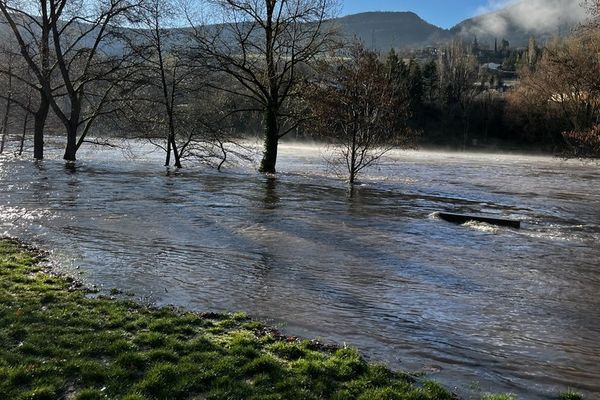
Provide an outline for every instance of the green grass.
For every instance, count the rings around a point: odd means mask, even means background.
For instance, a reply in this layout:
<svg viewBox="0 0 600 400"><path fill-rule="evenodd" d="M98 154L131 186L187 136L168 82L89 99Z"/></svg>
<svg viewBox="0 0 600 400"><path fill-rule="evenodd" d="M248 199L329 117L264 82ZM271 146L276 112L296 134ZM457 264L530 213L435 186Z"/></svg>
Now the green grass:
<svg viewBox="0 0 600 400"><path fill-rule="evenodd" d="M568 390L568 391L561 393L558 398L560 400L582 400L584 399L583 395L571 390Z"/></svg>
<svg viewBox="0 0 600 400"><path fill-rule="evenodd" d="M76 399L80 400L113 399L141 400L146 399L290 399L437 400L454 399L453 395L432 381L418 381L411 375L391 371L383 366L368 364L356 350L343 348L324 349L310 341L288 341L241 314L200 314L167 308L156 309L125 300L113 300L101 297L92 299L69 278L53 275L40 264L40 255L10 240L0 240L0 399Z"/></svg>
<svg viewBox="0 0 600 400"><path fill-rule="evenodd" d="M482 400L516 400L516 397L510 394L485 394L482 396Z"/></svg>

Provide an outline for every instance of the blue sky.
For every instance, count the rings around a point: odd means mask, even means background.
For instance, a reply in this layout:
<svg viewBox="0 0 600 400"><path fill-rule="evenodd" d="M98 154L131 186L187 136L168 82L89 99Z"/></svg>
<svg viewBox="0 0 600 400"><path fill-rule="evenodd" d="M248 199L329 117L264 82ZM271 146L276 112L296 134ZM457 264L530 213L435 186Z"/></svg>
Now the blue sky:
<svg viewBox="0 0 600 400"><path fill-rule="evenodd" d="M467 18L477 14L485 9L499 6L508 1L496 0L342 0L342 14L344 15L367 11L413 11L429 22L442 27L448 28Z"/></svg>

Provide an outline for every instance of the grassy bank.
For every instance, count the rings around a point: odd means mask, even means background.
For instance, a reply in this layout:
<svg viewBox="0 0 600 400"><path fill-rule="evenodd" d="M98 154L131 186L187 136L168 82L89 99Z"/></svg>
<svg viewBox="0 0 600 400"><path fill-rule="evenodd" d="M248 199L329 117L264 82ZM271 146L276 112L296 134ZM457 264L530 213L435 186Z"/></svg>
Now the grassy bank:
<svg viewBox="0 0 600 400"><path fill-rule="evenodd" d="M391 371L383 366L368 364L355 350L322 346L316 342L287 338L240 314L200 314L166 308L154 309L131 301L92 297L73 280L52 274L40 263L42 255L13 241L0 239L0 399L316 399L368 399L437 400L454 399L453 395L431 381L418 381L412 376ZM485 399L507 399L491 396Z"/></svg>
<svg viewBox="0 0 600 400"><path fill-rule="evenodd" d="M128 301L91 298L70 279L49 274L39 263L40 255L11 241L0 240L0 399L188 399L420 399L452 399L451 395L433 382L416 383L410 376L392 372L383 367L367 364L355 350L324 348L315 342L287 339L242 315L200 314L169 309L153 309Z"/></svg>

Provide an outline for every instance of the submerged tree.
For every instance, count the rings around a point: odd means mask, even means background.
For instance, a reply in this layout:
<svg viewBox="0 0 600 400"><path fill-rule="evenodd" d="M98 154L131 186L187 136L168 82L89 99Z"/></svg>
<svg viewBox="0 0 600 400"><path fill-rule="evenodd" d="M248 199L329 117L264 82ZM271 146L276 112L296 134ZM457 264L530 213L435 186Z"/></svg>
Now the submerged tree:
<svg viewBox="0 0 600 400"><path fill-rule="evenodd" d="M37 92L37 108L33 111L34 121L34 159L44 159L44 130L51 105L53 64L51 59L50 48L52 28L58 21L50 16L50 0L0 0L0 10L3 18L2 27L8 26L5 34L10 42L16 42L18 52L26 64L29 71L34 78L33 80L28 79L27 75L23 76L4 69L3 73L8 74L28 85Z"/></svg>
<svg viewBox="0 0 600 400"><path fill-rule="evenodd" d="M407 124L410 116L410 100L407 89L402 90L390 76L388 69L379 59L376 53L369 51L358 45L354 45L347 57L342 57L336 65L331 65L323 75L325 78L310 89L312 106L316 131L333 145L337 156L336 160L342 164L347 172L350 184L354 183L359 173L376 163L381 157L394 148L402 148L410 145L413 135Z"/></svg>
<svg viewBox="0 0 600 400"><path fill-rule="evenodd" d="M8 65L6 76L6 82L2 82L5 92L2 96L5 103L3 114L1 121L0 134L0 154L3 154L7 140L9 128L9 121L14 100L14 90L15 88L13 82L13 58L11 54L6 61Z"/></svg>
<svg viewBox="0 0 600 400"><path fill-rule="evenodd" d="M228 154L242 155L243 151L237 145L237 137L230 127L230 105L232 96L224 96L211 87L215 79L212 72L194 58L190 58L189 46L189 35L184 29L173 29L180 17L177 4L170 0L149 0L144 2L136 25L136 34L130 41L131 48L135 49L136 55L142 61L136 76L140 83L133 91L128 102L123 103L127 111L126 119L134 124L131 130L135 132L135 136L145 138L166 153L165 166L170 166L172 162L176 168L182 168L184 158L220 167L228 160Z"/></svg>
<svg viewBox="0 0 600 400"><path fill-rule="evenodd" d="M27 133L30 118L35 112L33 103L37 91L32 84L35 80L21 56L15 48L14 44L8 44L0 47L0 98L4 103L0 121L0 153L5 152L11 134L15 137L15 131L19 130L19 135L18 139L19 145L17 154L21 155L24 149L25 137Z"/></svg>
<svg viewBox="0 0 600 400"><path fill-rule="evenodd" d="M192 89L190 83L193 79L190 69L182 55L180 47L176 44L181 38L177 31L169 28L173 26L175 17L175 9L173 3L167 0L149 0L143 4L138 22L138 31L133 46L136 50L136 54L143 62L139 75L143 84L138 87L130 104L135 116L142 116L146 123L151 122L151 139L156 136L161 136L161 132L165 132L165 146L160 145L166 152L165 166L170 166L173 155L175 167L182 168L181 157L186 144L178 145L177 138L182 129L182 108L189 99ZM189 143L191 132L188 133L186 143Z"/></svg>
<svg viewBox="0 0 600 400"><path fill-rule="evenodd" d="M90 130L99 117L113 111L106 108L111 100L113 93L118 90L119 84L131 74L130 66L131 56L119 38L121 32L115 25L126 20L138 6L138 1L118 0L104 0L96 2L65 0L48 0L51 20L58 21L51 26L53 53L61 79L60 92L51 97L52 108L66 129L67 141L64 157L67 161L75 161L77 151L85 141Z"/></svg>
<svg viewBox="0 0 600 400"><path fill-rule="evenodd" d="M0 0L0 9L21 54L36 82L28 83L39 92L38 108L34 113L34 158L43 158L43 135L47 117L51 107L65 128L67 141L64 157L66 161L75 161L76 153L96 120L107 112L105 108L124 73L128 59L117 39L120 31L117 27L119 20L137 6L136 1L122 0L81 1L77 0Z"/></svg>
<svg viewBox="0 0 600 400"><path fill-rule="evenodd" d="M327 22L334 10L336 0L208 0L209 5L222 19L222 24L206 26L195 28L194 38L197 61L212 71L230 79L218 79L211 83L212 87L229 94L251 100L251 105L243 110L263 113L264 126L264 152L260 167L261 172L272 173L276 171L277 152L279 140L297 127L303 118L298 119L289 110L289 102L299 95L298 89L302 79L301 72L332 48L334 35L331 24ZM197 26L192 16L188 14L192 26ZM231 86L231 79L237 84Z"/></svg>

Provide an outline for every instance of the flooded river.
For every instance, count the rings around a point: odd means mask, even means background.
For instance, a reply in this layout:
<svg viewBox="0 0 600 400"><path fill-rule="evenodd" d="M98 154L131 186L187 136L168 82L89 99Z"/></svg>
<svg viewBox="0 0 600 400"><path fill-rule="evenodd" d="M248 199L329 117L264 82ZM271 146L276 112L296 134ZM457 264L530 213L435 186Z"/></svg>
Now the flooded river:
<svg viewBox="0 0 600 400"><path fill-rule="evenodd" d="M118 150L83 151L76 172L67 170L59 159L38 164L9 157L0 158L0 232L29 240L47 249L57 249L53 256L89 282L107 289L115 287L153 301L212 311L245 311L293 334L357 346L372 359L382 361L395 368L422 371L452 388L457 384L467 398L488 391L513 392L523 399L542 399L571 387L585 393L591 399L600 398L600 166L540 157L399 152L363 177L363 183L350 193L345 183L329 173L319 148L287 145L281 149L278 177L266 177L244 166L220 172L202 168L166 174L156 154L129 160ZM522 231L479 224L455 225L436 219L435 212L441 211L482 212L524 220Z"/></svg>

